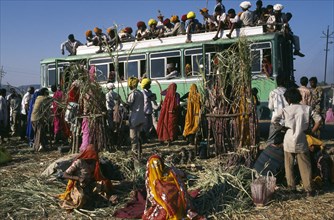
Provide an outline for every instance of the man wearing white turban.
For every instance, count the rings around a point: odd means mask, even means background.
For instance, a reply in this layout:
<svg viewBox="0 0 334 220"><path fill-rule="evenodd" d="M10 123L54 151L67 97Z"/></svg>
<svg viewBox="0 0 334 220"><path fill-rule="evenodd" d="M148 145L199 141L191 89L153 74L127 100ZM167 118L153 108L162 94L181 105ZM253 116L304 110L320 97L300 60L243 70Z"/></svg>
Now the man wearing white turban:
<svg viewBox="0 0 334 220"><path fill-rule="evenodd" d="M267 21L267 30L270 32L280 31L285 20L285 15L286 14L282 13L282 9L283 11L284 6L280 4L276 4L273 6L274 12L274 14L269 17Z"/></svg>
<svg viewBox="0 0 334 220"><path fill-rule="evenodd" d="M240 21L242 22L242 26L253 26L253 14L250 10L249 12L249 8L251 8L251 4L249 1L245 1L241 3L240 6L243 12L239 13Z"/></svg>

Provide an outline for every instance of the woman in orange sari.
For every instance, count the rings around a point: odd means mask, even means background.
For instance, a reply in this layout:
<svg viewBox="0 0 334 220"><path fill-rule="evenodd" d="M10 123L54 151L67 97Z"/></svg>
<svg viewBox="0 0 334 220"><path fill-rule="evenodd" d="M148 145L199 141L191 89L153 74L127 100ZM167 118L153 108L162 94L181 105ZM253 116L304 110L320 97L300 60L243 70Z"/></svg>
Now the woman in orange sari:
<svg viewBox="0 0 334 220"><path fill-rule="evenodd" d="M183 136L187 138L187 139L190 144L194 144L194 139L197 132L199 128L199 124L200 108L201 108L200 101L200 97L201 99L199 92L198 92L196 84L192 84L188 95L187 106L187 111L185 119L185 124L183 134Z"/></svg>
<svg viewBox="0 0 334 220"><path fill-rule="evenodd" d="M162 105L161 111L159 117L157 127L157 133L159 141L166 141L169 143L177 139L178 131L178 108L180 99L179 94L175 91L177 90L177 86L174 82L168 86L166 96Z"/></svg>
<svg viewBox="0 0 334 220"><path fill-rule="evenodd" d="M96 181L102 181L102 186L103 184L108 192L111 187L111 182L104 178L100 170L98 153L96 150L94 145L88 145L86 150L83 151L74 161L71 166L67 169L62 177L69 180L66 189L66 191L58 196L62 201L60 202L60 206L65 209L70 211L77 208L82 208L90 198L93 194L93 190L96 185Z"/></svg>
<svg viewBox="0 0 334 220"><path fill-rule="evenodd" d="M170 220L191 219L193 220L206 219L195 212L190 209L189 194L188 196L187 190L183 182L179 177L181 172L173 168L166 166L163 162L162 158L157 155L154 155L149 158L147 163L146 180L145 184L146 184L147 195L145 211L142 217L143 220Z"/></svg>

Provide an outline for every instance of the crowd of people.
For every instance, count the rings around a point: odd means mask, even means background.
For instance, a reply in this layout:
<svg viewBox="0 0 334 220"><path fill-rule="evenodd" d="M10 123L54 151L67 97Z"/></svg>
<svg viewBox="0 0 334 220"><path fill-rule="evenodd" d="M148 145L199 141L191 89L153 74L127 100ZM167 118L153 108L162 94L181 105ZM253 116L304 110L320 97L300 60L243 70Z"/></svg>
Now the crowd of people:
<svg viewBox="0 0 334 220"><path fill-rule="evenodd" d="M324 122L324 100L322 88L317 83L317 77L308 78L304 76L300 78L300 86L288 86L280 75L276 78L277 88L270 92L268 107L272 112L272 116L267 146L258 159L254 167L259 173L265 174L269 171L280 177L280 180L285 176L288 188L295 193L296 189L296 172L295 165L298 164L299 172L304 188L308 196L312 196L314 192L312 185L313 180L319 178L322 182L323 186L328 188L331 182L332 176L331 172L333 163L324 148L323 143L320 139L320 129ZM310 88L306 87L310 82Z"/></svg>
<svg viewBox="0 0 334 220"><path fill-rule="evenodd" d="M116 45L122 42L137 41L181 35L186 35L186 43L192 43L191 37L193 33L198 33L215 31L216 33L212 40L218 40L222 30L231 30L225 35L230 39L235 28L250 27L259 25L263 26L267 32L281 32L294 44L294 55L305 57L300 51L300 46L299 37L292 32L289 22L292 17L291 12L283 13L284 6L280 4L270 5L263 7L263 2L259 0L256 3L256 8L253 12L250 9L252 5L249 1L244 1L240 3L240 12L236 14L236 10L232 8L227 11L221 0L216 0L216 4L213 10L213 13L209 13L209 9L203 8L199 10L204 22L202 23L196 18L196 14L193 10L181 16L173 15L169 18L164 19L164 16L160 13L157 20L152 18L146 23L143 21L137 21L137 29L133 35L133 28L129 26L119 30L115 27L111 27L106 30L106 35L98 26L91 30L87 30L85 34L86 40L85 46L99 46L97 53L104 52L107 45L109 49L114 50ZM75 39L74 35L70 34L67 40L60 45L63 56L65 47L70 55L76 55L76 51L79 46L84 45L80 41Z"/></svg>
<svg viewBox="0 0 334 220"><path fill-rule="evenodd" d="M271 170L275 175L283 171L289 189L296 192L295 161L297 161L303 186L308 196L313 195L312 179L316 176L322 180L325 186L329 186L331 179L330 173L331 159L327 157L321 141L319 132L323 122L323 98L322 89L318 86L316 77L312 77L308 80L305 76L301 78L299 87L288 85L280 75L276 78L277 88L270 93L268 107L273 113L267 144L268 146L255 163L254 168L260 173ZM160 94L165 96L162 103L158 105L156 95L150 89L152 79L144 78L140 81L135 77L131 77L127 80L130 91L126 100L122 100L119 94L114 91L115 87L110 81L106 86L109 92L105 94L106 118L106 123L110 128L107 135L117 139L114 135L115 125L119 123L118 113L121 104L127 108L129 112L127 119L129 124L131 147L134 157L140 157L142 144L157 137L158 141L165 143L169 146L182 134L189 144L195 144L195 138L201 124L201 95L198 91L196 84L192 84L188 93L182 97L177 93L177 85L172 83ZM60 106L67 96L67 104L77 102L77 93L74 88L66 93L59 87L52 86L53 98L49 97L49 91L46 87L36 90L30 86L22 99L15 90L11 90L11 94L6 96L5 90L1 88L0 104L1 116L0 121L1 141L5 136L5 131L11 129L11 136L19 135L24 140L29 140L36 151L40 151L48 149L47 131L52 132L55 141L64 141L65 133L64 125L66 116ZM163 159L158 156L152 156L148 161L148 166L146 184L151 205L144 213L144 218L149 219L153 212L159 211L159 215L184 216L191 214L197 216L187 201L188 194L184 194L183 185L177 172L163 164ZM111 183L99 172L98 157L99 150L91 142L91 138L84 138L86 126L82 120L82 143L80 149L80 154L66 171L62 177L69 180L65 193L59 196L63 208L69 210L83 206L91 194L93 187L98 182L104 190L108 191ZM172 201L161 199L159 192L167 190L163 185L156 190L154 181L165 182L173 182L172 186L178 193L178 200ZM184 125L180 127L180 103L182 99L187 99L187 104ZM53 114L53 130L48 129L49 123L46 119L49 114ZM160 109L159 118L153 113ZM165 208L170 205L174 211ZM310 88L306 87L309 81ZM141 90L137 89L140 83ZM114 196L112 199L109 193L111 199L117 201ZM178 208L181 204L183 209Z"/></svg>

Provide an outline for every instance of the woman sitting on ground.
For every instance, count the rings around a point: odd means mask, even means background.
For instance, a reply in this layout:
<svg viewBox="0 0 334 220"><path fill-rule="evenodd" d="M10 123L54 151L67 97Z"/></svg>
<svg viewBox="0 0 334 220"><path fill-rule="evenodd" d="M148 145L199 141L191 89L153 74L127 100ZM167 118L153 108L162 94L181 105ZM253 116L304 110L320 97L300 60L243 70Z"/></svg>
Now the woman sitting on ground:
<svg viewBox="0 0 334 220"><path fill-rule="evenodd" d="M165 165L161 157L157 155L152 155L148 160L147 164L146 179L145 183L147 192L146 208L142 217L143 220L156 219L183 219L202 220L207 219L199 215L195 212L191 210L191 207L187 190L183 182L180 178L182 176L181 172L172 167L169 167Z"/></svg>
<svg viewBox="0 0 334 220"><path fill-rule="evenodd" d="M96 181L102 181L102 185L104 186L104 190L108 196L111 186L111 182L105 178L103 176L100 170L98 153L95 148L95 146L90 144L74 161L71 166L67 169L62 177L69 180L66 189L66 191L58 196L62 201L60 202L60 206L65 209L69 211L75 209L81 208L86 205L93 195L93 191L96 186Z"/></svg>

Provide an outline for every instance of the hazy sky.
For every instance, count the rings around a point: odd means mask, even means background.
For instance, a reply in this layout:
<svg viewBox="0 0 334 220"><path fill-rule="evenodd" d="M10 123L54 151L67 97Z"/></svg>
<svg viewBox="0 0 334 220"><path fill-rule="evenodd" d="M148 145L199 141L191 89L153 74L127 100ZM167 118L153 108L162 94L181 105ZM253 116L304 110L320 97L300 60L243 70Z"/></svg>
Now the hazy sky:
<svg viewBox="0 0 334 220"><path fill-rule="evenodd" d="M61 57L60 44L67 39L68 34L73 33L78 40L85 43L85 31L98 26L104 31L115 23L122 26L130 26L136 31L136 24L140 19L146 22L151 18L156 18L159 9L167 18L174 14L181 16L189 11L195 11L200 21L203 21L198 10L206 6L207 0L142 0L132 1L128 0L82 1L57 1L53 0L35 1L0 0L0 69L2 65L7 75L2 79L2 84L10 84L15 86L40 83L40 60L46 57ZM290 23L294 33L300 37L301 45L301 51L307 56L303 58L297 57L294 64L296 70L295 75L298 83L301 76L317 76L319 81L324 81L325 52L326 40L323 33L327 31L328 25L331 34L334 30L334 0L292 0L270 1L263 0L264 5L280 3L284 5L283 12L292 12L293 17ZM334 72L333 68L334 58L334 42L329 47L327 73L327 82L334 83ZM241 1L229 0L222 0L227 10L233 7L237 12L241 10L239 6ZM215 0L208 0L209 13L213 12ZM251 11L255 9L255 0L252 3ZM333 37L330 41L334 41Z"/></svg>

